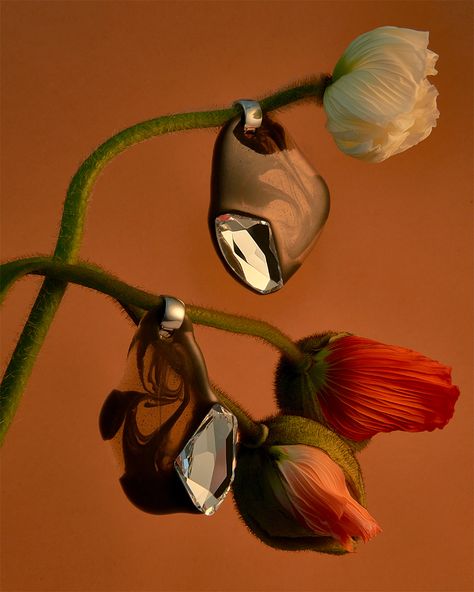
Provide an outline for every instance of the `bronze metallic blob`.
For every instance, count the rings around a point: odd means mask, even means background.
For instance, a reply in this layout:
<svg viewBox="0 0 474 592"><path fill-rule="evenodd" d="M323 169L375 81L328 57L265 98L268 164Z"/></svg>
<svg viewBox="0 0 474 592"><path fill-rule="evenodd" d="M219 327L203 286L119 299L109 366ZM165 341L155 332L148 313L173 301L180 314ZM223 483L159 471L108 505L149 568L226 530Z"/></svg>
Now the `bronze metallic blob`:
<svg viewBox="0 0 474 592"><path fill-rule="evenodd" d="M281 125L264 115L262 125L253 132L244 132L244 122L238 117L225 125L219 134L214 149L211 186L211 199L208 222L215 249L225 265L230 266L236 278L249 288L261 294L273 292L282 287L300 266L314 245L329 214L329 193L325 181L314 170L301 153ZM235 218L248 229L245 236L243 231L231 233L227 221ZM268 275L273 281L266 285L257 279L258 274Z"/></svg>
<svg viewBox="0 0 474 592"><path fill-rule="evenodd" d="M125 373L119 387L112 391L105 402L100 415L100 431L103 439L110 440L116 457L123 472L120 481L124 491L131 502L143 511L159 514L178 512L198 513L179 478L174 466L175 460L202 420L214 404L218 402L209 385L205 364L200 351L194 339L192 324L186 316L181 327L173 333L169 340L159 339L158 331L163 312L162 307L146 313L130 346Z"/></svg>

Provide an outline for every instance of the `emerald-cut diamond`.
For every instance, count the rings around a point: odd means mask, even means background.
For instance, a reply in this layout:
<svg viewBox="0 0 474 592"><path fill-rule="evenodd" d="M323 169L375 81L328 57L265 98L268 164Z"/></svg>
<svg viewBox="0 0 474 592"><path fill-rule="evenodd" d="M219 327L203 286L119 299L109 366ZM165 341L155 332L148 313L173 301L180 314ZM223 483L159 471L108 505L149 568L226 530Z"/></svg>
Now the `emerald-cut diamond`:
<svg viewBox="0 0 474 592"><path fill-rule="evenodd" d="M195 506L206 515L212 515L224 499L229 490L234 477L237 433L237 420L233 414L219 404L214 404L197 429L178 456L175 461L175 468Z"/></svg>
<svg viewBox="0 0 474 592"><path fill-rule="evenodd" d="M276 248L270 224L264 220L239 214L227 214L218 215L215 220L216 237L222 254L228 264L241 280L260 293L265 294L278 290L282 287L283 281Z"/></svg>

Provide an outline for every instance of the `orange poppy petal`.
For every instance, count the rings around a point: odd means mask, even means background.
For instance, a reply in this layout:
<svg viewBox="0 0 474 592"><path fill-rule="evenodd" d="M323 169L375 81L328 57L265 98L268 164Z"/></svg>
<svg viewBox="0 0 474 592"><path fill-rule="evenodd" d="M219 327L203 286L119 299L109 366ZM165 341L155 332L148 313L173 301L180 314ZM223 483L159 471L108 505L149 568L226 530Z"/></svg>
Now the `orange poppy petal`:
<svg viewBox="0 0 474 592"><path fill-rule="evenodd" d="M345 335L330 342L328 346L329 352L325 358L326 370L323 385L317 393L325 419L342 435L357 441L367 439L378 433L396 430L411 431L431 431L437 428L443 428L452 417L459 390L457 386L452 385L450 368L409 349L384 344L365 338L349 335Z"/></svg>
<svg viewBox="0 0 474 592"><path fill-rule="evenodd" d="M319 535L332 537L339 541L349 552L353 550L352 537L359 537L367 541L378 533L381 529L365 508L360 505L349 493L342 469L323 451L315 447L304 445L275 446L279 459L277 463L285 488L286 496L283 501L285 506L303 525Z"/></svg>

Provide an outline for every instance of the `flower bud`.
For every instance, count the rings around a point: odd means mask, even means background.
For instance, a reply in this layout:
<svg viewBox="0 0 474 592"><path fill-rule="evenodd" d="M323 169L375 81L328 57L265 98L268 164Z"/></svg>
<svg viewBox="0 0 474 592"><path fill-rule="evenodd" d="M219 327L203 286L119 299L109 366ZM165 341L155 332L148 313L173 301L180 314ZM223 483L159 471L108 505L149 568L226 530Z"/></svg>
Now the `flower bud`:
<svg viewBox="0 0 474 592"><path fill-rule="evenodd" d="M240 447L233 489L237 508L242 518L254 535L271 547L287 550L310 550L334 554L342 554L353 550L358 539L368 540L380 531L378 525L363 506L365 499L364 487L359 466L350 449L336 434L318 423L301 417L291 416L280 416L266 423L269 429L267 440L260 448Z"/></svg>
<svg viewBox="0 0 474 592"><path fill-rule="evenodd" d="M286 358L281 359L276 372L275 388L278 405L284 413L298 415L320 421L338 433L342 437L359 443L379 433L398 430L415 432L443 428L453 415L455 403L459 395L458 387L451 384L451 369L412 350L344 333L327 333L309 337L300 341L298 346L310 356L310 363L304 368L298 367Z"/></svg>
<svg viewBox="0 0 474 592"><path fill-rule="evenodd" d="M326 126L340 149L348 155L371 162L380 162L415 145L425 139L431 132L439 115L436 103L438 92L428 81L426 77L437 73L434 67L438 56L427 48L430 33L403 28L384 26L360 35L348 47L334 69L333 82L325 91L323 100L327 118Z"/></svg>

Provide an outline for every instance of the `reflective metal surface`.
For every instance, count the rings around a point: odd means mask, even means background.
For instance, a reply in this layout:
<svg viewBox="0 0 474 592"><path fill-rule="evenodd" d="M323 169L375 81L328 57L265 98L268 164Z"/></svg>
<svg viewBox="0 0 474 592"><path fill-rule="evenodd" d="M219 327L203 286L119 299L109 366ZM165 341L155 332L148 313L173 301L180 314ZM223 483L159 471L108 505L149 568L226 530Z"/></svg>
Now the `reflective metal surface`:
<svg viewBox="0 0 474 592"><path fill-rule="evenodd" d="M181 300L168 296L163 296L164 302L164 310L163 317L160 324L159 336L164 339L170 338L173 332L181 327L185 317L185 305Z"/></svg>
<svg viewBox="0 0 474 592"><path fill-rule="evenodd" d="M216 251L224 263L232 268L221 248L216 233L216 220L220 215L235 214L260 219L270 224L284 284L295 273L314 245L328 217L330 205L328 188L320 175L311 167L282 126L265 115L261 126L252 134L245 133L242 118L236 118L224 126L217 139L214 151L211 187L211 202L209 212L209 227ZM245 277L233 268L232 273L245 285L259 293L263 293Z"/></svg>
<svg viewBox="0 0 474 592"><path fill-rule="evenodd" d="M244 119L243 123L244 127L244 132L254 132L257 128L261 126L262 122L263 114L260 105L257 101L253 100L246 100L242 99L235 102L234 105L237 104L241 106L243 110L244 114Z"/></svg>
<svg viewBox="0 0 474 592"><path fill-rule="evenodd" d="M175 468L175 460L179 457L209 412L219 402L210 387L204 360L194 337L191 321L185 316L180 327L174 330L165 341L159 335L160 328L165 318L173 317L164 299L162 305L147 313L141 321L130 346L124 375L118 386L110 393L101 410L99 425L102 438L110 442L121 472L120 482L125 493L131 502L143 511L159 514L175 512L203 512L190 496ZM207 460L207 474L214 474L212 462L217 459L217 451L229 445L216 440L218 434L212 443Z"/></svg>

